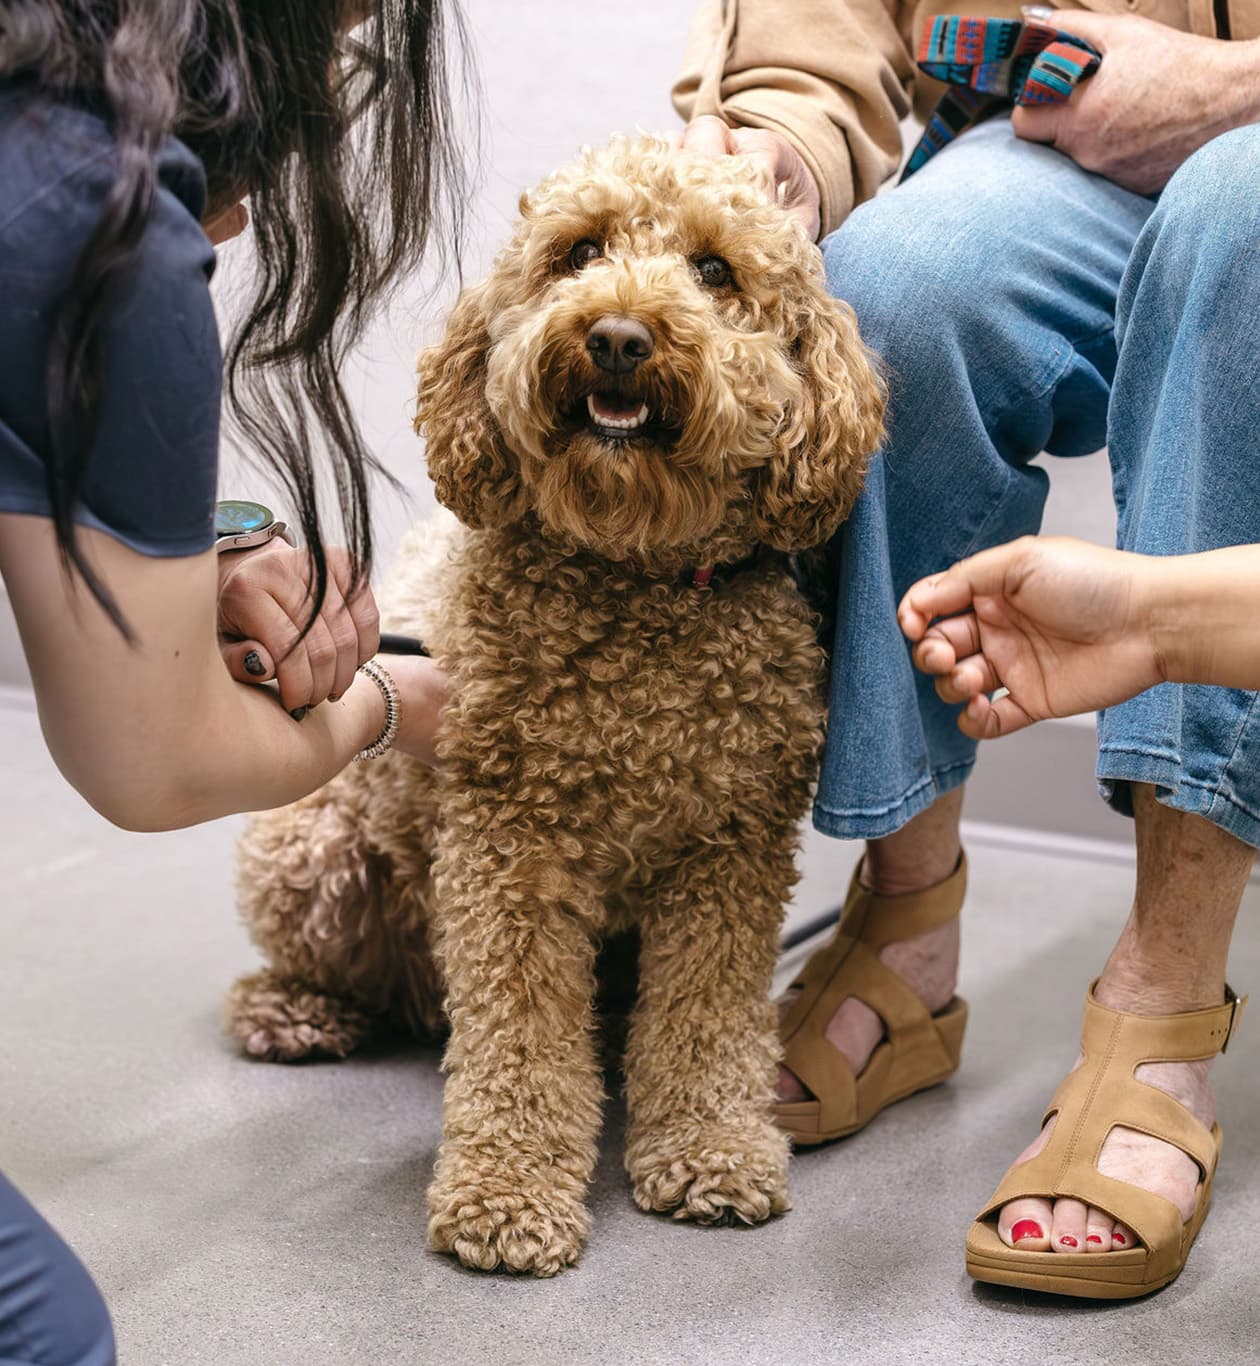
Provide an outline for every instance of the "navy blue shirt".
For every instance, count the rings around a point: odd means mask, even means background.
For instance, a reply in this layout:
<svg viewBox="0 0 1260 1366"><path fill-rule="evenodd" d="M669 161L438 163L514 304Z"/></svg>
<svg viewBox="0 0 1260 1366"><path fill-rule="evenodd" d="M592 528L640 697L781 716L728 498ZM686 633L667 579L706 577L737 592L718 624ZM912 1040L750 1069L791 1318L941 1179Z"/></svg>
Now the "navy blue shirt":
<svg viewBox="0 0 1260 1366"><path fill-rule="evenodd" d="M203 165L187 147L172 138L159 156L159 187L136 265L117 290L103 327L104 387L77 522L110 534L143 554L183 557L212 546L222 368L220 345L208 284L214 265L214 250L199 225L206 193ZM45 378L52 327L80 252L96 223L116 169L116 150L106 123L86 110L36 99L29 83L0 83L0 511L50 516L45 480L49 446Z"/></svg>

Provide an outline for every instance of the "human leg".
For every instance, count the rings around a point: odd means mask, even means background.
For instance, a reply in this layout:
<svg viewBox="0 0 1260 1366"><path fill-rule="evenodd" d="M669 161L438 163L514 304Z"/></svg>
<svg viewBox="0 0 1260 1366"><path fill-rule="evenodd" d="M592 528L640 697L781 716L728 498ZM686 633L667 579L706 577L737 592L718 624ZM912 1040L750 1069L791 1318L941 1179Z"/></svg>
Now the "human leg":
<svg viewBox="0 0 1260 1366"><path fill-rule="evenodd" d="M113 1331L103 1299L85 1268L67 1245L17 1189L0 1174L0 1366L113 1366L115 1355Z"/></svg>
<svg viewBox="0 0 1260 1366"><path fill-rule="evenodd" d="M1254 249L1260 214L1247 191L1248 174L1260 168L1260 132L1247 128L1214 141L1180 168L1139 237L1119 292L1119 355L1109 428L1122 548L1148 554L1185 553L1260 539L1260 479L1252 453L1260 406L1251 378L1260 330L1248 306L1260 279ZM1165 685L1102 715L1098 776L1114 807L1135 815L1138 856L1134 909L1097 986L1101 1003L1135 1014L1159 1017L1221 1004L1225 961L1234 918L1260 836L1260 724L1253 693ZM1134 1245L1134 1231L1081 1201L1034 1198L1009 1203L997 1219L1002 1240L1021 1249L1100 1252ZM1120 1125L1108 1136L1097 1157L1100 1172L1162 1195L1187 1219L1202 1175L1186 1151ZM1214 1108L1207 1077L1211 1059L1205 1058L1139 1068L1139 1079L1168 1092L1209 1128ZM1019 1160L1034 1158L1053 1137L1053 1119Z"/></svg>
<svg viewBox="0 0 1260 1366"><path fill-rule="evenodd" d="M1140 1092L1122 1092L1112 1083L1091 1084L1089 1097L1072 1096L1073 1075L1059 1088L1065 1113L1054 1113L1005 1177L990 1206L1001 1242L1018 1250L1014 1263L984 1257L983 1228L974 1228L968 1240L969 1269L980 1279L1032 1286L1034 1281L1008 1278L1011 1269L1025 1253L1063 1253L1064 1277L1042 1265L1035 1274L1053 1279L1034 1288L1111 1295L1145 1293L1179 1271L1203 1214L1203 1186L1213 1178L1218 1140L1208 1072L1224 1039L1225 961L1238 905L1255 851L1211 822L1161 804L1150 785L1137 785L1133 794L1137 835L1137 888L1131 914L1091 996L1101 1008L1139 1019L1150 1040L1131 1072ZM1100 1253L1133 1253L1138 1249L1163 1263L1147 1272L1140 1263L1126 1270L1139 1279L1129 1288L1105 1266L1091 1273L1078 1259ZM1132 1098L1148 1087L1167 1096L1139 1128L1125 1122ZM1199 1046L1185 1045L1185 1023L1197 1012L1215 1012L1218 1029L1204 1033ZM1108 1051L1130 1025L1113 1015L1108 1033ZM1083 1044L1090 1037L1092 1004L1087 1009ZM1089 1286L1092 1273L1108 1281L1093 1291ZM1052 1169L1034 1165L1045 1149ZM1093 1066L1102 1050L1095 1034Z"/></svg>
<svg viewBox="0 0 1260 1366"><path fill-rule="evenodd" d="M830 287L854 305L865 340L883 359L890 381L890 436L839 539L840 578L828 738L814 821L826 834L869 840L862 879L877 894L908 894L940 884L958 864L962 789L976 753L926 679L916 676L895 619L895 603L911 582L979 549L1037 529L1046 492L1045 475L1027 464L1043 448L1062 455L1084 454L1103 445L1110 381L1115 363L1113 317L1121 274L1152 203L1086 174L1061 155L1014 139L1005 120L995 120L958 140L904 187L859 209L824 245ZM934 1011L953 997L959 943L956 921L880 952ZM858 1071L885 1032L882 1019L860 1000L849 999L826 1026L827 1037ZM800 1100L805 1090L786 1073L780 1080L781 1099Z"/></svg>

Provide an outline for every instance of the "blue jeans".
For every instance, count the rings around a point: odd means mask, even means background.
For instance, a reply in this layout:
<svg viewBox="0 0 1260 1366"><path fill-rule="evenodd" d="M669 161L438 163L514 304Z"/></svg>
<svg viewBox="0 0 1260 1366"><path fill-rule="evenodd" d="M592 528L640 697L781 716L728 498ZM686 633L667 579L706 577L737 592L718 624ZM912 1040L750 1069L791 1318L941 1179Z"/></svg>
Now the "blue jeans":
<svg viewBox="0 0 1260 1366"><path fill-rule="evenodd" d="M75 1255L23 1196L0 1174L0 1366L115 1366L114 1339L109 1317L96 1285Z"/></svg>
<svg viewBox="0 0 1260 1366"><path fill-rule="evenodd" d="M876 838L893 832L969 776L976 752L927 678L915 672L894 608L909 584L971 553L1038 529L1048 485L1045 472L1028 464L1041 451L1068 458L1109 446L1121 548L1164 556L1260 540L1260 250L1260 125L1221 135L1186 161L1157 199L1140 197L1083 170L1053 149L1016 140L1002 117L961 135L906 184L862 207L823 243L829 288L854 306L865 340L884 361L890 384L889 435L839 541L840 576L828 739L813 817L820 831L842 838ZM1112 807L1131 814L1130 783L1151 783L1164 804L1206 817L1250 845L1260 846L1260 711L1252 692L1166 684L1101 715L1098 779Z"/></svg>

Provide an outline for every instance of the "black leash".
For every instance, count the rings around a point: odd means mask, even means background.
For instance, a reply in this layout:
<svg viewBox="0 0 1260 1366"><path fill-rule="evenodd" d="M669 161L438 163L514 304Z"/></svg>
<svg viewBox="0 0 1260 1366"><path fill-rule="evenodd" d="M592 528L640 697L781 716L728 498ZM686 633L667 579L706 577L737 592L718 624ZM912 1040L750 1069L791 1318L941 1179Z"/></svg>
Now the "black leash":
<svg viewBox="0 0 1260 1366"><path fill-rule="evenodd" d="M838 922L840 915L840 908L832 908L782 936L779 945L780 954L786 953L825 930L835 926Z"/></svg>
<svg viewBox="0 0 1260 1366"><path fill-rule="evenodd" d="M393 633L382 633L380 637L379 653L429 657L430 652L421 640L417 638Z"/></svg>

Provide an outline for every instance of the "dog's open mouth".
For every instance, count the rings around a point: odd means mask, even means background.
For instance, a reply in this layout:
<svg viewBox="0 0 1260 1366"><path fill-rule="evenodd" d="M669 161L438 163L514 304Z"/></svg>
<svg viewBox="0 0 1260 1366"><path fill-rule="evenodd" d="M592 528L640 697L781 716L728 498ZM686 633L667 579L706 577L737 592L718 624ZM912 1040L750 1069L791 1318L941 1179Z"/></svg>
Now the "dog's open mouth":
<svg viewBox="0 0 1260 1366"><path fill-rule="evenodd" d="M589 394L572 415L591 434L607 441L621 443L640 439L661 443L677 436L676 429L655 412L650 402L642 397L610 391L597 391Z"/></svg>
<svg viewBox="0 0 1260 1366"><path fill-rule="evenodd" d="M591 426L612 433L632 433L647 424L650 412L648 403L613 395L593 393L587 397L587 405Z"/></svg>

